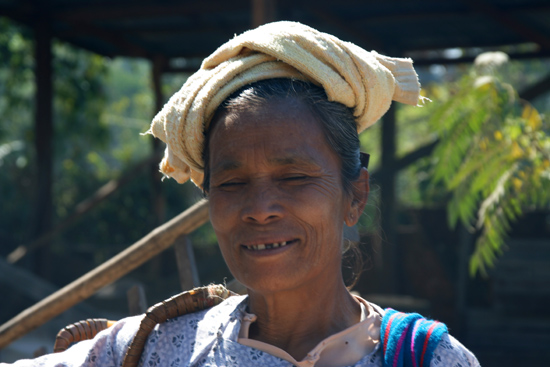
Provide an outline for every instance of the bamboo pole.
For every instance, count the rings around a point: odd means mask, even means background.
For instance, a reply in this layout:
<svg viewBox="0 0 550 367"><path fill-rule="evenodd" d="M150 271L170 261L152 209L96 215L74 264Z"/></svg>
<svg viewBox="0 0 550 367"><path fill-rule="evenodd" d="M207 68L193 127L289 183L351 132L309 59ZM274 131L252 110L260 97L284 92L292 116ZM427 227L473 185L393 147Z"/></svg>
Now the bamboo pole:
<svg viewBox="0 0 550 367"><path fill-rule="evenodd" d="M4 324L0 328L0 349L7 345L83 300L88 298L98 290L121 277L172 245L175 239L181 235L189 233L208 221L208 208L206 200L202 200L168 222L158 227L128 248L96 268L36 304L25 310Z"/></svg>

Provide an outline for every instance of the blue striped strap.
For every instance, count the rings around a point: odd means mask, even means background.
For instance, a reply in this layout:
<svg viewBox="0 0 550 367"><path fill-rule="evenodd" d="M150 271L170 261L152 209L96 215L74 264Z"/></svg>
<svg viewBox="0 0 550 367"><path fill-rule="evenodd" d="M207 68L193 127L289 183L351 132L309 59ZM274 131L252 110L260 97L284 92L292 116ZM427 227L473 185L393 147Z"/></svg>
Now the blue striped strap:
<svg viewBox="0 0 550 367"><path fill-rule="evenodd" d="M434 351L439 343L443 334L448 332L445 324L435 321L426 319L416 313L404 313L388 308L382 320L381 331L381 337L384 356L384 367L429 367Z"/></svg>

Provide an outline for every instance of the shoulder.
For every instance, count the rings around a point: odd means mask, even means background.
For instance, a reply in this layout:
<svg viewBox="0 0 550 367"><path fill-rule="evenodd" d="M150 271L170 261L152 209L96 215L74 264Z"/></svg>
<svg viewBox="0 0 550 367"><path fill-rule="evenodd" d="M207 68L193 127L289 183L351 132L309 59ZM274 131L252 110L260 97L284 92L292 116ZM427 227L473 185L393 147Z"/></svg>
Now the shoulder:
<svg viewBox="0 0 550 367"><path fill-rule="evenodd" d="M97 334L94 339L77 342L64 352L48 354L35 359L25 359L17 361L12 365L15 367L54 366L75 367L80 366L93 367L97 366L108 367L116 367L121 364L127 348L139 326L140 316L122 319L109 328L104 330ZM9 365L0 363L1 367Z"/></svg>
<svg viewBox="0 0 550 367"><path fill-rule="evenodd" d="M478 361L471 351L470 351L451 335L444 333L438 345L434 351L430 366L435 367L479 367L480 365Z"/></svg>
<svg viewBox="0 0 550 367"><path fill-rule="evenodd" d="M231 320L237 321L235 314L240 305L243 304L244 297L231 297L225 301L209 309L177 317L155 327L148 337L143 356L152 362L159 359L163 352L168 352L170 357L174 356L177 352L186 351L188 355L201 344L208 344L221 326L229 324ZM94 339L78 342L62 353L49 354L33 360L29 359L21 360L14 363L13 367L42 366L56 366L75 367L80 366L93 367L97 366L106 367L117 367L121 365L128 348L139 328L144 315L140 315L122 319L109 328L102 331ZM0 367L9 365L0 363ZM150 366L159 365L150 362ZM177 356L174 361L179 361Z"/></svg>
<svg viewBox="0 0 550 367"><path fill-rule="evenodd" d="M156 326L154 331L169 332L179 330L195 333L200 333L206 330L216 330L233 318L238 318L246 297L240 296L234 296L225 300L219 304L210 308L195 312L190 313L169 319L165 322Z"/></svg>
<svg viewBox="0 0 550 367"><path fill-rule="evenodd" d="M240 323L240 311L244 298L234 296L211 308L176 317L156 326L149 335L144 348L141 359L143 366L180 366L191 365L211 349L220 333L226 334L227 329L231 335L237 330Z"/></svg>

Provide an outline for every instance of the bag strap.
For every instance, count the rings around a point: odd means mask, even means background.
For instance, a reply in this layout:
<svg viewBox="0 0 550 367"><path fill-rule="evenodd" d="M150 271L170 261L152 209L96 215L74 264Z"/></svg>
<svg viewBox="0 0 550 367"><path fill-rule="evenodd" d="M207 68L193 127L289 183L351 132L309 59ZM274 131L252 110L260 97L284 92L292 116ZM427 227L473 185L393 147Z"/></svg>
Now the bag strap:
<svg viewBox="0 0 550 367"><path fill-rule="evenodd" d="M169 319L213 307L229 297L235 294L221 285L208 285L210 286L196 288L190 291L184 292L157 304L149 308L141 321L140 326L129 347L123 360L122 367L136 367L140 359L148 336L157 324L163 323Z"/></svg>
<svg viewBox="0 0 550 367"><path fill-rule="evenodd" d="M384 358L383 367L429 367L435 350L443 335L448 332L446 325L438 321L429 320L416 313L404 313L388 308L385 311L381 326L381 336Z"/></svg>

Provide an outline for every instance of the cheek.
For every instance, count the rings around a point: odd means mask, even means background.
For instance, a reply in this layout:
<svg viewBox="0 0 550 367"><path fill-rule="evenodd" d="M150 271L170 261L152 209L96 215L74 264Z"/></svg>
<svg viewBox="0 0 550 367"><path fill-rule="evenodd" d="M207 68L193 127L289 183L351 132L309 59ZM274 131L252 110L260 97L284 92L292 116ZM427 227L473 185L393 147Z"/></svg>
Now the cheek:
<svg viewBox="0 0 550 367"><path fill-rule="evenodd" d="M231 220L231 213L235 213L234 209L232 210L233 203L228 198L221 194L217 192L212 192L209 197L209 210L211 223L214 229L215 230L219 229L220 230L228 226Z"/></svg>

